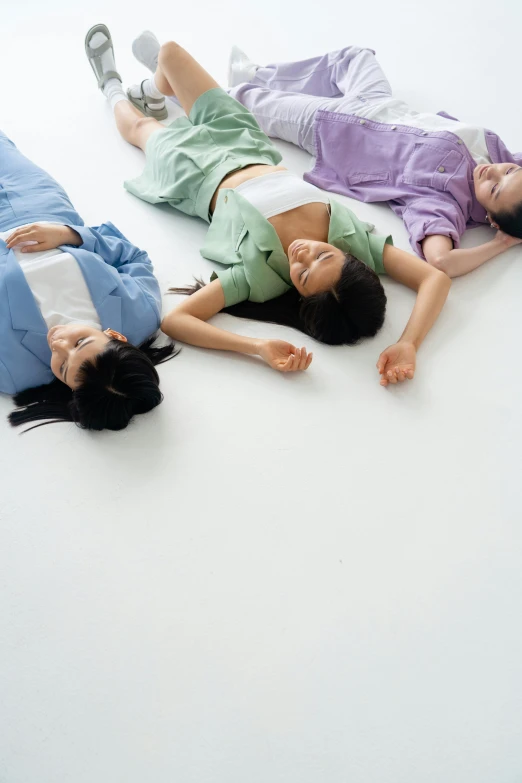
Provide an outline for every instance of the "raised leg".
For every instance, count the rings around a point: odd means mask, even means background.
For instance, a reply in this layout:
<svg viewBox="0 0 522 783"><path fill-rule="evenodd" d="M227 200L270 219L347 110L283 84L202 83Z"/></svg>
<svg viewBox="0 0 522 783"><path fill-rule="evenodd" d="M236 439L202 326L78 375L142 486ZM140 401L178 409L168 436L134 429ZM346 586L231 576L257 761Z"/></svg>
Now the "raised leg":
<svg viewBox="0 0 522 783"><path fill-rule="evenodd" d="M189 53L176 43L171 41L166 43L161 46L158 59L158 66L154 77L157 88L166 96L175 96L188 116L195 101L204 93L212 89L220 86Z"/></svg>

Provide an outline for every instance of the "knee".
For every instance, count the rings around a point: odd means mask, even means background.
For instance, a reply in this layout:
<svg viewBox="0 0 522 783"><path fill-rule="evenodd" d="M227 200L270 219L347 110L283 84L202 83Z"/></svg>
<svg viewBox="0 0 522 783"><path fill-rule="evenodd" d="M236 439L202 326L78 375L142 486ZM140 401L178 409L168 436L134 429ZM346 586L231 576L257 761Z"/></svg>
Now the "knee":
<svg viewBox="0 0 522 783"><path fill-rule="evenodd" d="M162 126L155 119L142 116L133 118L132 123L128 128L127 133L123 136L131 143L145 150L145 145L154 128Z"/></svg>
<svg viewBox="0 0 522 783"><path fill-rule="evenodd" d="M438 255L428 259L429 265L442 272L448 274L448 260L447 256L443 255Z"/></svg>
<svg viewBox="0 0 522 783"><path fill-rule="evenodd" d="M183 51L182 47L174 41L168 41L161 46L158 57L158 62L160 67L166 63L178 58Z"/></svg>
<svg viewBox="0 0 522 783"><path fill-rule="evenodd" d="M140 134L143 130L143 129L152 124L156 124L158 122L153 118L143 116L141 117L137 117L134 119L132 129L135 134Z"/></svg>

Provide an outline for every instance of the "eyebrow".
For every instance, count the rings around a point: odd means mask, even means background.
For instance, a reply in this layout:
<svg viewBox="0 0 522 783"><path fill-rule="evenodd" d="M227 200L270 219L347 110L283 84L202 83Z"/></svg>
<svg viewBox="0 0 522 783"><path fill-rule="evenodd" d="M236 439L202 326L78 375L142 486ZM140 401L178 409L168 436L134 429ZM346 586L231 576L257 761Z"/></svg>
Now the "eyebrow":
<svg viewBox="0 0 522 783"><path fill-rule="evenodd" d="M92 338L88 339L81 344L77 350L77 352L81 351L85 346L93 342L94 338L93 336ZM63 379L66 384L67 381L67 373L68 367L64 370Z"/></svg>
<svg viewBox="0 0 522 783"><path fill-rule="evenodd" d="M494 200L496 200L501 192L502 192L502 188L499 188L494 195ZM514 173L516 174L522 171L522 169L520 166Z"/></svg>

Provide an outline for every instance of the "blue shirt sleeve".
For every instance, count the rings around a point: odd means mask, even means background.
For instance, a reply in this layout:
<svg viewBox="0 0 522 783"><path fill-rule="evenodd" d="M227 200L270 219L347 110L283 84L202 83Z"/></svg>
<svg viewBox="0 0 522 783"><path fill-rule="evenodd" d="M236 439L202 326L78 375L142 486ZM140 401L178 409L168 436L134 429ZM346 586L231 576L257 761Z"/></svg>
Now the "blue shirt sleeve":
<svg viewBox="0 0 522 783"><path fill-rule="evenodd" d="M76 226L68 226L80 235L83 243L80 247L84 250L96 253L107 264L115 268L123 278L127 275L132 278L153 303L156 310L161 311L161 294L158 282L154 274L153 266L148 254L131 243L112 223L108 222L96 227Z"/></svg>

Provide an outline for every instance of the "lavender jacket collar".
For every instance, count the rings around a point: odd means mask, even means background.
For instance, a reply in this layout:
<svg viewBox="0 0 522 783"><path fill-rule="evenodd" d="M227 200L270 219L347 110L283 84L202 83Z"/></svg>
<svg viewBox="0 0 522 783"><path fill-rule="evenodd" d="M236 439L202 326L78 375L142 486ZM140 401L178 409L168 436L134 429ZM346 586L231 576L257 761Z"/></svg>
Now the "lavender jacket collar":
<svg viewBox="0 0 522 783"><path fill-rule="evenodd" d="M472 174L476 164L466 146L456 134L444 131L433 132L411 127L374 122L352 115L319 110L316 116L315 133L315 167L303 177L319 187L345 195L364 202L388 202L393 211L402 218L408 231L412 247L419 256L423 257L421 242L427 235L438 234L450 236L457 248L466 228L484 225L487 213L475 198ZM493 163L512 162L522 166L522 154L511 154L499 137L491 131L485 131L489 155ZM445 117L456 119L443 112L439 113Z"/></svg>

